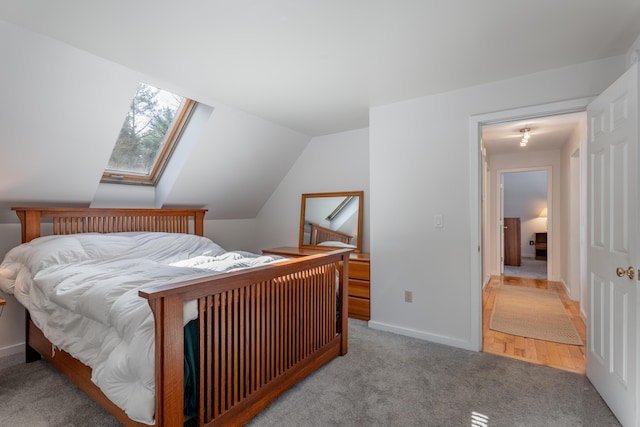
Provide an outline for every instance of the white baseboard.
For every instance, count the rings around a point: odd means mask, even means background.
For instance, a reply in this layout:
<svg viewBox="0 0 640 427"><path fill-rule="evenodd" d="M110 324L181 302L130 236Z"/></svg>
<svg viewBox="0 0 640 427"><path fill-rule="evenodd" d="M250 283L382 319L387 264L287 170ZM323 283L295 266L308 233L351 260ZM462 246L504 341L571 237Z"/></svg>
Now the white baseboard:
<svg viewBox="0 0 640 427"><path fill-rule="evenodd" d="M0 348L0 357L10 356L16 354L18 354L25 351L25 343L23 342L24 343L20 343Z"/></svg>
<svg viewBox="0 0 640 427"><path fill-rule="evenodd" d="M373 329L375 329L390 332L419 339L449 346L477 352L478 350L471 342L445 336L432 334L412 329L370 320L367 325Z"/></svg>

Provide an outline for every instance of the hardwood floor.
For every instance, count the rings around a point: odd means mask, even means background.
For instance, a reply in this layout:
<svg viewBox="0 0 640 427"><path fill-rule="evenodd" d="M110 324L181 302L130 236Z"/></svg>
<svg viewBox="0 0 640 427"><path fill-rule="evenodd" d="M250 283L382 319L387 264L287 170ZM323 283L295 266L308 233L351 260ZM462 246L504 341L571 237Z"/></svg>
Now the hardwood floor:
<svg viewBox="0 0 640 427"><path fill-rule="evenodd" d="M483 292L483 351L494 354L582 374L586 373L586 351L584 346L569 345L511 335L489 329L489 322L493 308L497 287L501 284L516 286L526 286L557 291L561 300L583 341L586 342L586 327L579 310L579 302L570 300L562 284L558 282L522 277L500 276L493 276Z"/></svg>

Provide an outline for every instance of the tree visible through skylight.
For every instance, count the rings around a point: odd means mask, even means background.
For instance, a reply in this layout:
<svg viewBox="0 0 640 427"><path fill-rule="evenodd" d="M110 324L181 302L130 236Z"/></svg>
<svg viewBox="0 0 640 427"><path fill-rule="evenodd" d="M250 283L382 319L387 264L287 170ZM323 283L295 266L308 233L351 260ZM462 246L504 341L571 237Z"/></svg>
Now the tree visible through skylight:
<svg viewBox="0 0 640 427"><path fill-rule="evenodd" d="M159 161L165 161L162 157L168 155L167 146L174 143L180 129L184 124L188 115L187 109L192 108L193 101L172 93L146 84L140 83L122 127L104 175L103 180L126 180L133 175L133 181L144 182L135 176L153 178Z"/></svg>

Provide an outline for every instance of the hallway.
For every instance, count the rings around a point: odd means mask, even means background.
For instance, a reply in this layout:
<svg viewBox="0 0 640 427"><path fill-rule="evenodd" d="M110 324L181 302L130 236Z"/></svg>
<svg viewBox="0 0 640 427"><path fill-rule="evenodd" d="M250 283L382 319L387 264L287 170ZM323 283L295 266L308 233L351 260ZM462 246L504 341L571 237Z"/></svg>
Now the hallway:
<svg viewBox="0 0 640 427"><path fill-rule="evenodd" d="M585 346L569 345L511 335L489 329L489 325L497 288L501 284L515 286L525 286L543 289L556 290L566 310L582 340L586 343L586 326L580 314L578 302L570 300L561 284L557 282L525 277L503 276L493 276L483 292L483 351L494 354L576 373L585 374L586 368Z"/></svg>

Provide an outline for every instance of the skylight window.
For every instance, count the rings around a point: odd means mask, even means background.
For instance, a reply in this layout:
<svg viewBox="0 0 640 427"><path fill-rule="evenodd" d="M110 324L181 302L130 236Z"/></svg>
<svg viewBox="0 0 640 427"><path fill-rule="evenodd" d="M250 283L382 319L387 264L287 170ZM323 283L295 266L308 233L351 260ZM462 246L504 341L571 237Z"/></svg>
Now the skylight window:
<svg viewBox="0 0 640 427"><path fill-rule="evenodd" d="M102 178L102 182L155 185L159 178L196 104L193 100L169 92L144 83L140 83L122 127L109 161Z"/></svg>

